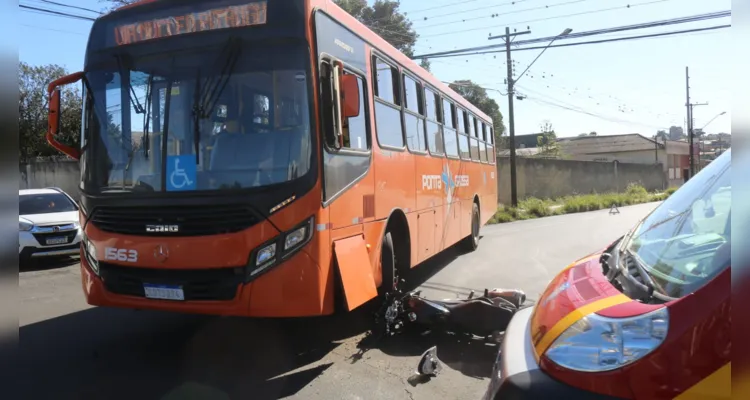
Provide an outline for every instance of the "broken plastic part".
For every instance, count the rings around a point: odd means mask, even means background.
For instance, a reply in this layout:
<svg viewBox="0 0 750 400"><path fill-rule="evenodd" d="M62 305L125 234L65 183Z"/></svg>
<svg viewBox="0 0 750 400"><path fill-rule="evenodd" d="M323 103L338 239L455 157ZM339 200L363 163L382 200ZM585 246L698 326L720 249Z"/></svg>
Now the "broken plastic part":
<svg viewBox="0 0 750 400"><path fill-rule="evenodd" d="M442 362L438 359L435 345L427 350L423 353L417 368L417 373L421 375L437 376L442 370Z"/></svg>

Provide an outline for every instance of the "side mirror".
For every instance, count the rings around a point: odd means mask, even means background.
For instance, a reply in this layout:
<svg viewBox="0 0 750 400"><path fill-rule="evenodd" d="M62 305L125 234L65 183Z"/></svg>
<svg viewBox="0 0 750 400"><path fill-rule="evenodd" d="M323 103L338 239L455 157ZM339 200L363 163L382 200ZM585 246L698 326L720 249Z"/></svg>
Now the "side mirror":
<svg viewBox="0 0 750 400"><path fill-rule="evenodd" d="M350 118L359 116L360 111L360 104L359 87L357 78L355 75L345 74L341 77L341 98L344 118Z"/></svg>
<svg viewBox="0 0 750 400"><path fill-rule="evenodd" d="M60 127L61 99L61 93L58 87L64 85L74 83L82 79L84 75L82 71L62 77L50 83L47 90L49 99L48 114L48 130L46 134L46 139L50 145L65 154L77 160L80 159L80 150L70 146L58 142L55 137L59 132Z"/></svg>

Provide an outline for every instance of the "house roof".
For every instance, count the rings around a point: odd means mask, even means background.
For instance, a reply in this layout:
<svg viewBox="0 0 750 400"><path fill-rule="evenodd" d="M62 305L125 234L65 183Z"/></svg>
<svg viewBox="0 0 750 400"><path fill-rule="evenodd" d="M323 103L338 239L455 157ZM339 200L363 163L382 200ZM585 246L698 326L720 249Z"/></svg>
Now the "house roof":
<svg viewBox="0 0 750 400"><path fill-rule="evenodd" d="M655 143L660 148L664 148L664 144L653 140L637 133L629 134L598 136L586 136L558 138L557 141L564 152L568 154L592 154L648 150L654 150Z"/></svg>

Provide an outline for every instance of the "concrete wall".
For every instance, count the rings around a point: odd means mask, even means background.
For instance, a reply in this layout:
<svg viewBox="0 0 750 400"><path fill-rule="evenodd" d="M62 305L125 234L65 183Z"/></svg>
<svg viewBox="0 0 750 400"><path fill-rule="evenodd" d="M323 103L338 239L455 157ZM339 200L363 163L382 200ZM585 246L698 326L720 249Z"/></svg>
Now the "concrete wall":
<svg viewBox="0 0 750 400"><path fill-rule="evenodd" d="M616 191L624 191L628 184L632 182L641 184L649 191L665 189L665 179L662 164L643 164L619 163L616 172L612 162L602 162L528 158L517 158L516 170L517 174L517 193L519 200L527 197L548 198L555 198L575 194L600 193ZM510 204L510 186L509 157L497 158L498 178L498 199L500 203Z"/></svg>
<svg viewBox="0 0 750 400"><path fill-rule="evenodd" d="M80 171L78 161L69 160L51 161L46 160L44 161L33 161L19 165L19 171L20 175L19 184L19 189L32 189L50 187L57 187L65 191L75 199L79 199L79 194L78 187L80 179Z"/></svg>
<svg viewBox="0 0 750 400"><path fill-rule="evenodd" d="M570 195L596 192L623 191L630 182L638 182L650 191L665 189L665 176L661 164L641 164L619 163L616 180L613 162L601 162L527 158L519 157L517 161L517 184L519 200L527 197L554 198ZM20 189L51 187L59 187L75 198L79 197L78 186L80 178L79 162L75 161L64 160L60 161L36 161L20 165ZM510 190L509 157L497 157L498 178L498 198L501 203L510 204Z"/></svg>

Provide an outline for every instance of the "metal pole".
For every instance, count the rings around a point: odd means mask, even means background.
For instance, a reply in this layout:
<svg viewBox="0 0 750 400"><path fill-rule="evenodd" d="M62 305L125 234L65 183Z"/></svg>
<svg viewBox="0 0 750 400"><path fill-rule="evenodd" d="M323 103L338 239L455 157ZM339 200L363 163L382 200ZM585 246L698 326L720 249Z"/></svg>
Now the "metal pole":
<svg viewBox="0 0 750 400"><path fill-rule="evenodd" d="M685 70L686 74L686 96L687 118L687 124L689 148L689 156L690 174L688 179L692 178L693 174L693 141L692 118L692 107L690 103L689 84L689 68L686 66Z"/></svg>
<svg viewBox="0 0 750 400"><path fill-rule="evenodd" d="M510 173L511 195L511 203L514 208L518 205L517 191L516 162L515 141L514 110L514 85L512 69L510 28L506 27L505 41L506 49L507 76L509 111L509 136L510 158Z"/></svg>

